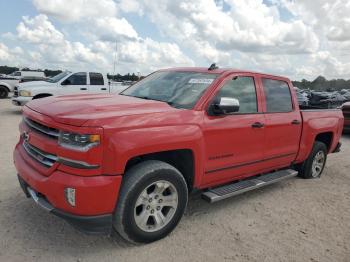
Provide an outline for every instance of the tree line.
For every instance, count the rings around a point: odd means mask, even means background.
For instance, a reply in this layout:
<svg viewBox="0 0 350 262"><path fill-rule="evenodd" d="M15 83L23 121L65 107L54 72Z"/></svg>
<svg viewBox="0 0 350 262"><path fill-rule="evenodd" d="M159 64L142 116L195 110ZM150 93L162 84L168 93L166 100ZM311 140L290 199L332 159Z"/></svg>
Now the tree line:
<svg viewBox="0 0 350 262"><path fill-rule="evenodd" d="M350 89L350 80L338 79L327 80L324 76L319 76L312 81L310 81L303 79L300 81L292 81L293 85L301 89L309 89L319 91L329 91L327 92L334 91L339 91L343 89Z"/></svg>

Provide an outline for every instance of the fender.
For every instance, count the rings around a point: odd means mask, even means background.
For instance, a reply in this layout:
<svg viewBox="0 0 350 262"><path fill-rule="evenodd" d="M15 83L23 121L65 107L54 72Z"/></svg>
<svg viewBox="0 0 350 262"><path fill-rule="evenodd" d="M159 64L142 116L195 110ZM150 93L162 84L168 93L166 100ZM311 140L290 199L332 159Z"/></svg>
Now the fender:
<svg viewBox="0 0 350 262"><path fill-rule="evenodd" d="M193 151L195 172L194 179L194 185L199 185L201 174L203 174L203 159L201 158L204 147L203 135L200 127L196 125L187 124L185 125L159 126L153 127L141 128L129 130L123 130L115 133L105 134L108 140L105 141L107 150L104 153L104 161L103 166L107 167L104 171L108 174L124 174L126 165L129 160L135 157L147 154L182 149L188 149Z"/></svg>
<svg viewBox="0 0 350 262"><path fill-rule="evenodd" d="M313 118L305 119L305 113L303 113L304 123L300 143L300 147L299 152L296 159L296 163L303 162L309 155L312 149L315 140L317 135L328 132L332 134L332 140L331 144L329 148L329 153L336 147L336 141L338 141L335 136L339 136L339 118L334 117L330 117L322 118L322 121L320 121L320 118ZM306 112L306 115L310 114L312 112Z"/></svg>
<svg viewBox="0 0 350 262"><path fill-rule="evenodd" d="M7 88L8 92L11 92L11 88L12 89L10 85L8 83L4 82L0 82L0 86L3 86Z"/></svg>

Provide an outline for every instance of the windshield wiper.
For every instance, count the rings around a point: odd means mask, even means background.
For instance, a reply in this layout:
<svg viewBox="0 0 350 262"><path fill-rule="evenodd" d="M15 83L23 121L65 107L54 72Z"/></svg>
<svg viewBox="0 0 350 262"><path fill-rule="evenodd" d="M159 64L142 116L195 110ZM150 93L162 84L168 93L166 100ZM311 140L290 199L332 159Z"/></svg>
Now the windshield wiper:
<svg viewBox="0 0 350 262"><path fill-rule="evenodd" d="M176 104L174 102L162 100L148 97L146 96L135 96L123 94L118 94L121 95L133 97L139 98L141 99L150 100L162 102L166 103L170 106L177 108Z"/></svg>

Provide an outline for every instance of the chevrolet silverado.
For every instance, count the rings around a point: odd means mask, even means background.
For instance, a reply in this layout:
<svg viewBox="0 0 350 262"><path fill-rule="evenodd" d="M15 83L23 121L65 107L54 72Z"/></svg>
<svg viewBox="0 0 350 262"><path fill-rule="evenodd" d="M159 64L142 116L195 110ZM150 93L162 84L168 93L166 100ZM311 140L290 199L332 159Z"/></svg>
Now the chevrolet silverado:
<svg viewBox="0 0 350 262"><path fill-rule="evenodd" d="M27 197L31 197L39 206L64 219L80 230L91 233L110 233L114 230L127 240L136 243L147 243L166 237L176 226L185 212L189 192L200 191L205 201L214 202L297 175L306 179L320 177L325 165L328 154L339 151L344 119L341 110L300 110L294 88L288 78L259 73L228 69L211 68L174 68L157 71L119 94L90 94L49 97L29 102L23 109L23 120L20 124L20 139L14 151L14 160L20 184Z"/></svg>

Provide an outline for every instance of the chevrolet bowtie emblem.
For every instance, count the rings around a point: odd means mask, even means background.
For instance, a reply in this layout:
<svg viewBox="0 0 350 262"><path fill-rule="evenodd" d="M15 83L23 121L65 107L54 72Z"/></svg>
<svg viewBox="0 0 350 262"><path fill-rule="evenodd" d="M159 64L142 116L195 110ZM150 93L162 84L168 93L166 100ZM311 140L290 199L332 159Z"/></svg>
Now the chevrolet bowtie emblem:
<svg viewBox="0 0 350 262"><path fill-rule="evenodd" d="M28 142L30 137L28 132L25 131L22 135L22 136L24 140L24 141Z"/></svg>

